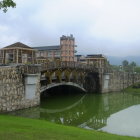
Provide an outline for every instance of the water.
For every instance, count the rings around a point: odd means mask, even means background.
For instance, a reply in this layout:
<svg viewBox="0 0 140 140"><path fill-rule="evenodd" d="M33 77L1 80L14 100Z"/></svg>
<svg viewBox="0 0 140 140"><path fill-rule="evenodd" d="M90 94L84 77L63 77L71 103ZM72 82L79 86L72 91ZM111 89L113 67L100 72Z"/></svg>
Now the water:
<svg viewBox="0 0 140 140"><path fill-rule="evenodd" d="M133 136L140 137L140 94L120 93L110 93L106 94L77 94L58 96L51 96L41 101L41 106L23 110L22 110L10 113L13 115L28 117L37 119L41 119L56 123L75 126L90 129L105 131L111 133L123 135Z"/></svg>

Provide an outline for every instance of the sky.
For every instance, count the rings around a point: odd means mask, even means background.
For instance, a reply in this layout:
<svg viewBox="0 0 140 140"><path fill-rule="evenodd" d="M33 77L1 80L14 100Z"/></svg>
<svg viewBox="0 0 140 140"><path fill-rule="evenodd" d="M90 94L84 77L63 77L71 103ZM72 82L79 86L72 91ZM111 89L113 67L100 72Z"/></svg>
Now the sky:
<svg viewBox="0 0 140 140"><path fill-rule="evenodd" d="M17 4L16 8L10 8L6 14L1 9L0 14L0 48L1 48L16 42L21 42L26 44L32 47L40 46L55 45L59 45L61 35L68 35L73 34L75 38L77 47L76 50L78 51L77 54L102 54L112 56L139 56L140 54L140 0L40 0L14 0Z"/></svg>
<svg viewBox="0 0 140 140"><path fill-rule="evenodd" d="M140 137L140 120L139 122L140 114L140 105L134 105L132 106L127 108L117 112L117 113L112 114L107 120L107 125L100 129L103 131L107 131L106 132L115 134L129 136Z"/></svg>

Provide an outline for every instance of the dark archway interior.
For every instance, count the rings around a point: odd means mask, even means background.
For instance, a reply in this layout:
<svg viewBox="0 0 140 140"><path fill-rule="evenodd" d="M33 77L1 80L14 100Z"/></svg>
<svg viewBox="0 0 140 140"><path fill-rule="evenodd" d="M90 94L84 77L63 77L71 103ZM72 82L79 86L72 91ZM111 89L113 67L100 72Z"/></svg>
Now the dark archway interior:
<svg viewBox="0 0 140 140"><path fill-rule="evenodd" d="M99 77L99 73L88 73L86 77L85 78L84 88L90 93L99 93L100 91L100 84Z"/></svg>
<svg viewBox="0 0 140 140"><path fill-rule="evenodd" d="M44 98L51 96L56 96L57 94L57 96L61 95L59 96L64 95L68 95L85 93L84 91L79 88L73 86L65 85L62 85L58 86L51 88L47 90L41 94L41 99Z"/></svg>

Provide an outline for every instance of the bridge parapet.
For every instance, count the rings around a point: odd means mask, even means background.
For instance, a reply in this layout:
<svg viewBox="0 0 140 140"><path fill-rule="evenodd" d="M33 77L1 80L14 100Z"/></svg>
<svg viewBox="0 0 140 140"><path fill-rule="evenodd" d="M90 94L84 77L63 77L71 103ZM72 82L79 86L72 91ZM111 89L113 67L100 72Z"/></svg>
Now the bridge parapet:
<svg viewBox="0 0 140 140"><path fill-rule="evenodd" d="M18 73L27 74L36 74L41 72L41 65L17 65L16 68Z"/></svg>
<svg viewBox="0 0 140 140"><path fill-rule="evenodd" d="M89 71L101 73L107 72L111 72L111 69L107 68L100 68L96 67L93 65L83 64L76 62L58 62L60 63L56 62L47 62L49 63L38 64L34 64L26 65L28 64L22 65L17 65L15 66L17 70L16 71L20 72L18 73L29 74L34 74L49 70L58 69L75 69L75 70L79 69L83 71Z"/></svg>
<svg viewBox="0 0 140 140"><path fill-rule="evenodd" d="M109 73L104 73L102 77L102 93L105 92L109 92L120 91L126 88L135 84L136 83L140 82L140 74L135 73L131 73L122 71L113 71Z"/></svg>
<svg viewBox="0 0 140 140"><path fill-rule="evenodd" d="M45 63L41 65L41 71L43 71L53 69L64 68L62 69L66 68L77 69L82 69L84 71L97 71L97 73L99 69L96 67L92 65L83 64L75 62L58 62L60 63L54 62L47 62L49 63Z"/></svg>

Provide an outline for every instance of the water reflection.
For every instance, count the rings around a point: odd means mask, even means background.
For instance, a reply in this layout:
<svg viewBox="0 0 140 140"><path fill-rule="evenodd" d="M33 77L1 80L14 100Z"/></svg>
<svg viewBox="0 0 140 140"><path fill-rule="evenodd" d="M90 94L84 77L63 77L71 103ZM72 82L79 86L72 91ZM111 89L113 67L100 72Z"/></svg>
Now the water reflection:
<svg viewBox="0 0 140 140"><path fill-rule="evenodd" d="M117 93L113 93L115 94L108 93L110 94L102 94L97 95L93 94L79 95L71 95L65 96L51 97L42 101L40 107L33 108L14 112L12 112L12 114L26 117L44 119L52 122L69 125L72 125L89 129L93 129L106 131L118 134L127 134L128 136L128 133L134 136L140 136L132 133L136 129L135 133L139 131L140 133L140 127L138 127L138 125L140 126L139 120L140 116L140 103L140 96L139 94ZM121 130L122 133L118 133L118 130ZM138 105L133 107L130 107L134 105ZM131 125L132 127L133 125L133 131L132 129ZM129 123L125 122L129 121ZM123 125L126 124L128 125Z"/></svg>
<svg viewBox="0 0 140 140"><path fill-rule="evenodd" d="M136 105L134 106L133 106L118 112L110 116L107 120L107 125L105 127L101 128L101 130L112 133L117 134L132 136L140 137L140 119L139 121L140 117L140 105Z"/></svg>

